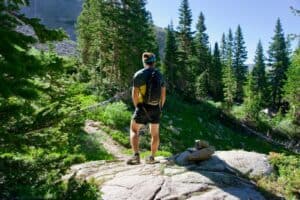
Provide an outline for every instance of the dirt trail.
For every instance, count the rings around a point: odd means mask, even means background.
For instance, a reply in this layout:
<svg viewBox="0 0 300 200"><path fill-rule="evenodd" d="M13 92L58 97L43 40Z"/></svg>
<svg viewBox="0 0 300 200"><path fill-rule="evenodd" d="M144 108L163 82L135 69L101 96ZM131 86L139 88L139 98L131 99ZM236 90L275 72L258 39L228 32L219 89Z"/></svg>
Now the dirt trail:
<svg viewBox="0 0 300 200"><path fill-rule="evenodd" d="M84 131L89 134L97 134L100 136L99 141L108 152L114 156L116 160L120 160L121 161L126 160L130 157L124 153L126 150L125 148L112 139L112 137L101 129L101 123L99 122L94 121L90 120L87 120L85 123Z"/></svg>

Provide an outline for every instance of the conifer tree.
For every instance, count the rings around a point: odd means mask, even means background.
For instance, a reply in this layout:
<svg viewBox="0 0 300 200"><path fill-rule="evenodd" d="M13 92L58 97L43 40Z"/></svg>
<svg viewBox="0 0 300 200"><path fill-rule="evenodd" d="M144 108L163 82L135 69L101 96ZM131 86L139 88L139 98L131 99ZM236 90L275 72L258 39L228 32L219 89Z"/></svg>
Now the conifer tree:
<svg viewBox="0 0 300 200"><path fill-rule="evenodd" d="M263 52L263 49L261 41L260 40L257 46L255 58L254 63L255 61L254 67L251 73L252 74L253 82L252 80L253 84L251 86L251 90L254 92L259 93L262 98L262 101L266 103L268 99L267 94L267 81L265 68L265 64L264 60L265 60Z"/></svg>
<svg viewBox="0 0 300 200"><path fill-rule="evenodd" d="M226 41L226 62L224 67L223 68L223 77L222 79L224 87L223 90L224 94L224 98L226 105L228 109L232 107L234 102L234 98L236 93L236 81L235 76L232 65L233 61L232 62L233 56L233 38L231 29L229 29L228 35Z"/></svg>
<svg viewBox="0 0 300 200"><path fill-rule="evenodd" d="M224 87L223 89L224 95L224 100L226 104L227 109L229 109L233 106L235 94L236 88L236 82L233 70L229 65L225 65L223 69L223 75L222 79Z"/></svg>
<svg viewBox="0 0 300 200"><path fill-rule="evenodd" d="M49 30L38 22L40 20L27 18L19 12L22 6L28 6L27 1L9 0L0 2L0 38L1 36L0 45L0 99L5 98L6 99L13 96L26 99L33 99L37 97L39 86L35 84L32 80L35 77L41 77L51 71L51 66L55 72L54 66L48 65L33 56L30 51L32 45L37 41L42 42L65 39L65 36L61 31ZM23 24L32 26L37 36L38 40L32 36L28 36L16 31L15 30L17 26ZM0 107L2 105L0 101Z"/></svg>
<svg viewBox="0 0 300 200"><path fill-rule="evenodd" d="M260 40L257 46L255 58L255 64L253 69L249 77L249 78L246 89L246 95L247 97L245 102L248 115L250 118L257 119L259 111L266 105L267 97L267 85L266 80L265 65L264 61L263 48L261 42Z"/></svg>
<svg viewBox="0 0 300 200"><path fill-rule="evenodd" d="M55 198L52 194L62 188L60 184L61 175L66 167L64 160L67 157L65 152L61 154L58 151L60 145L56 143L66 144L58 140L62 138L66 141L69 139L67 133L59 132L58 128L51 128L51 130L45 131L37 130L44 126L49 126L54 122L61 122L63 112L58 112L62 105L62 99L65 99L65 84L58 84L59 79L64 76L63 59L58 57L53 53L41 53L32 47L37 42L44 43L48 41L55 41L64 39L66 36L61 31L49 30L44 26L40 24L38 19L29 19L20 12L21 8L28 5L28 1L12 0L0 1L0 118L0 143L1 148L0 165L1 170L0 193L0 199L27 199L42 198L48 195ZM35 35L30 36L16 30L18 26L27 25L34 29ZM54 156L53 151L57 151ZM57 132L61 133L56 135Z"/></svg>
<svg viewBox="0 0 300 200"><path fill-rule="evenodd" d="M178 53L178 62L180 67L179 72L179 76L180 74L179 80L181 81L180 86L180 90L185 93L184 94L184 95L189 96L193 95L194 77L193 71L191 63L191 56L193 56L193 34L191 30L192 16L191 10L189 6L188 0L182 0L179 10L179 24L177 28Z"/></svg>
<svg viewBox="0 0 300 200"><path fill-rule="evenodd" d="M244 100L246 115L247 117L253 120L258 120L259 114L260 109L261 111L262 105L261 107L263 99L262 98L261 93L255 93L257 92L253 90L254 87L257 83L254 77L253 78L253 74L249 74L245 89L245 102Z"/></svg>
<svg viewBox="0 0 300 200"><path fill-rule="evenodd" d="M186 57L192 52L192 38L193 40L192 34L193 34L191 30L192 19L192 15L191 10L189 7L189 5L188 0L182 0L182 2L179 9L179 24L177 29L178 31L178 35L179 45L180 51L182 51Z"/></svg>
<svg viewBox="0 0 300 200"><path fill-rule="evenodd" d="M100 74L101 81L100 86L106 85L104 89L110 93L114 93L115 90L122 90L129 85L134 72L141 67L141 54L145 51L149 51L158 53L158 46L156 42L153 23L150 14L145 8L146 4L146 0L120 1L112 0L108 1L100 0L87 0L78 21L77 28L82 58L87 64L91 63L91 67L96 69L92 69L93 72ZM91 20L91 26L86 26L86 20ZM84 52L88 52L86 57Z"/></svg>
<svg viewBox="0 0 300 200"><path fill-rule="evenodd" d="M222 80L222 66L221 62L220 53L218 45L218 43L215 43L212 61L212 66L210 67L209 74L209 79L210 87L212 94L213 98L217 100L222 100L223 93Z"/></svg>
<svg viewBox="0 0 300 200"><path fill-rule="evenodd" d="M296 124L300 125L300 48L298 47L294 54L292 58L292 63L287 72L287 80L284 86L284 99L288 101L290 105L290 112L293 120Z"/></svg>
<svg viewBox="0 0 300 200"><path fill-rule="evenodd" d="M90 25L94 22L95 18L92 18L93 16L91 12L92 8L91 6L92 0L85 0L83 4L83 8L81 13L78 19L76 27L77 27L78 39L78 45L80 50L82 61L84 64L88 64L89 60L90 62L90 57L93 53L91 51L91 47L93 42ZM98 54L100 53L96 53L94 54Z"/></svg>
<svg viewBox="0 0 300 200"><path fill-rule="evenodd" d="M270 84L271 88L271 106L275 109L279 109L281 105L282 101L283 89L283 85L286 79L286 72L288 68L289 64L289 58L287 44L285 38L280 20L279 18L276 23L275 31L275 35L273 36L271 44L270 44L268 53L269 55L269 64L271 65L271 69L269 73Z"/></svg>
<svg viewBox="0 0 300 200"><path fill-rule="evenodd" d="M197 60L197 66L194 67L193 74L200 77L197 78L197 82L201 81L201 84L197 84L198 95L200 94L204 96L200 97L201 99L205 98L208 96L208 92L210 92L210 88L209 80L210 76L211 60L211 56L210 54L208 36L206 32L205 19L205 18L202 12L201 12L199 16L196 28L197 31L195 39L196 54ZM199 91L201 90L202 92Z"/></svg>
<svg viewBox="0 0 300 200"><path fill-rule="evenodd" d="M226 44L226 65L231 66L229 67L233 67L233 55L234 51L233 53L234 43L233 38L232 31L233 30L229 29L225 44Z"/></svg>
<svg viewBox="0 0 300 200"><path fill-rule="evenodd" d="M220 54L221 62L223 65L226 64L226 60L227 56L226 53L227 53L226 38L225 33L222 34L220 49Z"/></svg>
<svg viewBox="0 0 300 200"><path fill-rule="evenodd" d="M195 73L198 74L203 72L209 68L210 53L209 50L209 38L206 32L205 19L205 18L202 12L201 12L199 16L198 21L196 26L197 34L196 32L195 43L196 49L198 60L199 58L199 65L198 69L195 70Z"/></svg>
<svg viewBox="0 0 300 200"><path fill-rule="evenodd" d="M178 49L176 41L175 32L173 27L173 23L171 22L167 29L166 40L165 56L164 60L163 71L168 84L170 89L174 89L178 82L176 74L177 74L177 58L177 53Z"/></svg>
<svg viewBox="0 0 300 200"><path fill-rule="evenodd" d="M208 89L207 85L208 73L209 72L205 71L203 72L198 76L197 77L195 83L195 95L196 99L201 100L205 100L207 97Z"/></svg>
<svg viewBox="0 0 300 200"><path fill-rule="evenodd" d="M232 65L234 70L237 83L237 88L235 100L239 102L242 102L244 94L243 89L244 84L245 84L247 72L247 66L245 66L244 62L246 61L247 57L247 53L243 36L242 31L240 26L239 24L235 33L233 49L233 61Z"/></svg>

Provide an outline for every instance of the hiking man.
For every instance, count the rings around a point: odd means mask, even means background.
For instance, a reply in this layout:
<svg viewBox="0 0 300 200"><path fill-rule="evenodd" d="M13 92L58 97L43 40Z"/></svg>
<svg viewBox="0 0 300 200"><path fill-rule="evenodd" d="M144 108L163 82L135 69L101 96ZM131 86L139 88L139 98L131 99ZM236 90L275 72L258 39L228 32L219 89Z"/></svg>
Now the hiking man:
<svg viewBox="0 0 300 200"><path fill-rule="evenodd" d="M158 149L159 145L159 125L161 112L166 99L166 89L164 80L160 72L155 68L155 64L156 58L154 54L149 52L144 52L142 58L144 68L136 72L133 78L132 98L135 109L131 122L130 129L130 141L131 145L134 155L127 162L127 164L140 164L139 145L139 130L141 125L150 123L151 143L151 156L146 158L146 164L155 164L155 154Z"/></svg>

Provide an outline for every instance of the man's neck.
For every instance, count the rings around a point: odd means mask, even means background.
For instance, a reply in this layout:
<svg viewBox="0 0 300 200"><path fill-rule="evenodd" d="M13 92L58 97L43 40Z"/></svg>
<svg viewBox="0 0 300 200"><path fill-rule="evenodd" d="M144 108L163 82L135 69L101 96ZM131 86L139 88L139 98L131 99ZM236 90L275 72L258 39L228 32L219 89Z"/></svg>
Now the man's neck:
<svg viewBox="0 0 300 200"><path fill-rule="evenodd" d="M144 68L154 68L153 64L152 66L149 65L145 65Z"/></svg>

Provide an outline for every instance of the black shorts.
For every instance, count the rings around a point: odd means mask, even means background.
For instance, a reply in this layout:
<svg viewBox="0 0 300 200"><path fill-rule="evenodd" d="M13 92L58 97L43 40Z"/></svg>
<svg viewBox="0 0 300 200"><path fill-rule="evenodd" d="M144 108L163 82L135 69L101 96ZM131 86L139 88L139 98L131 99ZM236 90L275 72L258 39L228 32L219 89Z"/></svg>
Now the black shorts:
<svg viewBox="0 0 300 200"><path fill-rule="evenodd" d="M148 123L157 124L160 122L161 110L159 106L160 105L154 105L156 106L144 104L138 104L137 107L134 112L132 119L135 120L136 123L141 124L146 124Z"/></svg>

